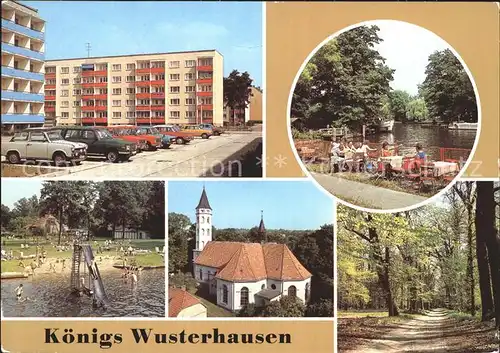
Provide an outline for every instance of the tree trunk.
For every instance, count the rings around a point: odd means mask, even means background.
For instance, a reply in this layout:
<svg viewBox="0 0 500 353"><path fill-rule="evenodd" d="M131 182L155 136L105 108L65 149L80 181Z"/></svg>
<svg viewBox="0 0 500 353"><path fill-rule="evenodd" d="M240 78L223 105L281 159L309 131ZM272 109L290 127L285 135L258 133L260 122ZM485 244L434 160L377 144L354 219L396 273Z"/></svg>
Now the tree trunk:
<svg viewBox="0 0 500 353"><path fill-rule="evenodd" d="M397 306L394 300L393 294L391 289L390 282L389 266L390 262L390 251L388 247L385 247L385 254L383 274L383 286L387 296L386 300L388 308L389 316L398 316L399 314Z"/></svg>
<svg viewBox="0 0 500 353"><path fill-rule="evenodd" d="M481 226L477 233L480 231L484 234L480 235L486 242L493 292L493 297L495 312L495 320L496 328L500 329L500 241L495 226L495 212L494 185L492 181L486 181L482 182L476 182L477 189L476 212L476 225ZM482 292L483 288L481 288L481 296Z"/></svg>
<svg viewBox="0 0 500 353"><path fill-rule="evenodd" d="M468 249L467 274L469 285L469 301L470 307L469 311L472 316L475 316L475 285L474 276L473 253L473 208L471 203L466 205L468 217L467 222L467 229Z"/></svg>
<svg viewBox="0 0 500 353"><path fill-rule="evenodd" d="M125 239L125 221L123 221L122 224L122 239Z"/></svg>
<svg viewBox="0 0 500 353"><path fill-rule="evenodd" d="M59 228L58 241L58 245L61 245L61 240L63 224L63 208L61 207L59 211Z"/></svg>

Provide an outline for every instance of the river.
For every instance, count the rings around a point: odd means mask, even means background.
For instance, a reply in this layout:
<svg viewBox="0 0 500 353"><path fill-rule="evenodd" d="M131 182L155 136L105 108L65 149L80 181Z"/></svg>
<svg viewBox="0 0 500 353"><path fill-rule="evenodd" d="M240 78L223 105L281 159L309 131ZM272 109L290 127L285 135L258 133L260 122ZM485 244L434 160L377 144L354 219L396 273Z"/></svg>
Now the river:
<svg viewBox="0 0 500 353"><path fill-rule="evenodd" d="M137 317L165 317L165 270L157 270L144 270L138 276L138 283L135 288L129 279L126 284L121 277L121 271L117 270L101 271L102 278L105 290L111 303L107 309L93 309L90 298L85 296L79 297L70 294L70 279L69 274L38 274L33 279L11 280L2 280L1 290L2 308L4 317ZM18 302L15 295L15 288L23 282L24 292L23 296L30 299L23 302Z"/></svg>

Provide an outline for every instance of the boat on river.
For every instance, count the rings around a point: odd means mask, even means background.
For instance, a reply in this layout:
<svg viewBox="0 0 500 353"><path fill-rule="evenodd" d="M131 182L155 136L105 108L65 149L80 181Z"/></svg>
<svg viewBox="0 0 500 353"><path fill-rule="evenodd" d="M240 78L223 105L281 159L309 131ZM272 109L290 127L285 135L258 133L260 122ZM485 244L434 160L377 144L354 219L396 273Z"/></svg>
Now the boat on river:
<svg viewBox="0 0 500 353"><path fill-rule="evenodd" d="M448 125L449 130L450 129L459 130L477 130L478 126L478 123L457 122L453 122Z"/></svg>

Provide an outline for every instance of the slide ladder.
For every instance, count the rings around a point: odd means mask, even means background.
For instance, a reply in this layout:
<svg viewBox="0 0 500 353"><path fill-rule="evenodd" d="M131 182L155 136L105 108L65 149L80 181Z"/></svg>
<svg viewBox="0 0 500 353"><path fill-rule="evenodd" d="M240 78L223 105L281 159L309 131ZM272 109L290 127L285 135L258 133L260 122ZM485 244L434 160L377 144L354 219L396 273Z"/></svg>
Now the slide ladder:
<svg viewBox="0 0 500 353"><path fill-rule="evenodd" d="M71 290L74 291L79 291L81 290L80 273L81 251L81 247L78 245L74 245L74 249L72 258L71 279Z"/></svg>

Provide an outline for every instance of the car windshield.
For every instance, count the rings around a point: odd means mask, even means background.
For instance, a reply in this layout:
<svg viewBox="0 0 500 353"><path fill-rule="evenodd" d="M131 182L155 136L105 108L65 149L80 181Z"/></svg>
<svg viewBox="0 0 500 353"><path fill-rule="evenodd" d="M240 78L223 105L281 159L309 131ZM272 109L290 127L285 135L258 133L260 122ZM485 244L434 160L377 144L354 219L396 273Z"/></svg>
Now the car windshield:
<svg viewBox="0 0 500 353"><path fill-rule="evenodd" d="M161 133L157 130L159 129L154 128L150 128L150 130L149 128L150 134L156 135L154 134L159 134Z"/></svg>
<svg viewBox="0 0 500 353"><path fill-rule="evenodd" d="M49 139L49 140L54 141L59 140L63 140L62 133L61 135L61 130L50 130L52 131L47 131L47 135Z"/></svg>
<svg viewBox="0 0 500 353"><path fill-rule="evenodd" d="M97 135L99 139L111 139L114 137L106 130L102 129L98 129L94 131L96 132L96 136Z"/></svg>

